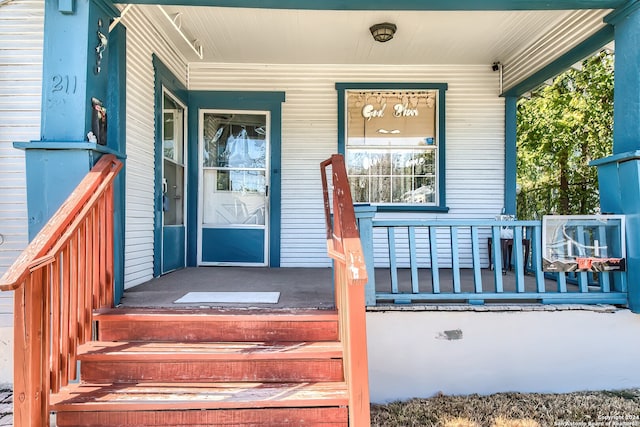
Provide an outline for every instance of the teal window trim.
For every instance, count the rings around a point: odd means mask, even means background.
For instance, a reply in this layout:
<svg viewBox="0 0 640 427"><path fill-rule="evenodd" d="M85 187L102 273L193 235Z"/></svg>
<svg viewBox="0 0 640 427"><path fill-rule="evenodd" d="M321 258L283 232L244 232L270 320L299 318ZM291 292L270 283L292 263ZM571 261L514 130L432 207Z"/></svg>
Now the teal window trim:
<svg viewBox="0 0 640 427"><path fill-rule="evenodd" d="M188 134L189 147L198 147L198 130L199 110L206 109L270 111L271 120L270 183L269 187L270 201L269 240L269 267L280 267L281 223L281 166L282 104L285 100L285 92L220 91L190 91L188 104L189 114ZM193 266L197 265L197 214L198 196L196 192L190 191L188 195L187 208L188 213L187 220L188 227L187 248L187 265ZM198 188L198 153L196 149L190 149L188 153L188 173L187 184L188 188Z"/></svg>
<svg viewBox="0 0 640 427"><path fill-rule="evenodd" d="M446 205L446 115L445 93L448 88L448 83L374 83L358 82L352 83L343 82L335 84L338 101L338 153L346 155L346 99L345 95L348 90L438 90L438 166L439 170L438 177L438 204L426 206L419 205L391 204L376 205L378 211L409 212L448 212L449 208Z"/></svg>
<svg viewBox="0 0 640 427"><path fill-rule="evenodd" d="M162 188L161 184L162 180L162 170L161 163L163 159L162 146L162 133L163 89L167 90L185 105L187 105L188 97L188 92L185 85L181 82L178 79L160 59L154 54L152 57L152 61L155 72L154 81L154 120L155 124L154 163L154 240L154 259L153 264L154 278L161 274L162 245L157 243L162 242Z"/></svg>

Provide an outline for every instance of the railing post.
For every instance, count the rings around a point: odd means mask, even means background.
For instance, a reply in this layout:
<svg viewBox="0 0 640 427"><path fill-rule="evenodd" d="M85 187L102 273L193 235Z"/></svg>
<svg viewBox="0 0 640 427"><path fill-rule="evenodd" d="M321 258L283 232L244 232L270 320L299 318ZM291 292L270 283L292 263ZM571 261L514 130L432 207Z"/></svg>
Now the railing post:
<svg viewBox="0 0 640 427"><path fill-rule="evenodd" d="M373 219L377 210L375 206L365 205L356 205L354 208L359 230L360 238L365 259L368 280L365 286L365 306L376 306L376 291L375 278L374 261L373 238Z"/></svg>

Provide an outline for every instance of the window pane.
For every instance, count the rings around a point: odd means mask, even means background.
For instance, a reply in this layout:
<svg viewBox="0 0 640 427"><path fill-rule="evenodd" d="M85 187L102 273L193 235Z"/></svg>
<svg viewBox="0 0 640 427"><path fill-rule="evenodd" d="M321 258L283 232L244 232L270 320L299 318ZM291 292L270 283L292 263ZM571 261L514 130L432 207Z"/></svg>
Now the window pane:
<svg viewBox="0 0 640 427"><path fill-rule="evenodd" d="M437 204L437 135L436 108L437 90L423 90L419 91L347 91L347 116L346 161L351 183L352 194L355 202L433 204Z"/></svg>
<svg viewBox="0 0 640 427"><path fill-rule="evenodd" d="M366 203L370 202L369 197L369 176L354 176L349 178L353 201L356 203Z"/></svg>
<svg viewBox="0 0 640 427"><path fill-rule="evenodd" d="M184 208L184 167L164 159L164 180L163 197L164 225L182 225L184 222L183 214Z"/></svg>
<svg viewBox="0 0 640 427"><path fill-rule="evenodd" d="M206 113L203 119L203 167L259 168L265 168L266 164L266 115L237 115Z"/></svg>
<svg viewBox="0 0 640 427"><path fill-rule="evenodd" d="M393 182L392 189L393 187L392 200L393 203L414 203L413 197L411 196L413 188L413 178L410 176L401 176L393 178Z"/></svg>
<svg viewBox="0 0 640 427"><path fill-rule="evenodd" d="M164 157L178 163L183 164L184 124L184 109L167 94L165 94L163 108L163 127L162 131L163 137L163 153Z"/></svg>

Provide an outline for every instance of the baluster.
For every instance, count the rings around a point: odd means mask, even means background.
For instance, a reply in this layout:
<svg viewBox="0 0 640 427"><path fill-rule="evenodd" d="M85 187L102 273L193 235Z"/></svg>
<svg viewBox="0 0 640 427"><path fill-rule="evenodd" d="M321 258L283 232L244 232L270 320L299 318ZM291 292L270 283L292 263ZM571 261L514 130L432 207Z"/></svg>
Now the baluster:
<svg viewBox="0 0 640 427"><path fill-rule="evenodd" d="M433 293L436 294L440 293L440 280L439 273L438 250L438 245L437 228L433 226L428 227L429 235L430 257L431 264L432 280L432 285Z"/></svg>
<svg viewBox="0 0 640 427"><path fill-rule="evenodd" d="M388 239L389 255L390 269L391 291L392 293L397 294L398 292L398 282L397 259L396 251L395 228L393 227L388 227L387 230Z"/></svg>
<svg viewBox="0 0 640 427"><path fill-rule="evenodd" d="M461 291L460 265L459 258L458 235L458 230L457 226L450 226L449 228L450 232L451 246L452 271L453 289L453 293L460 293Z"/></svg>
<svg viewBox="0 0 640 427"><path fill-rule="evenodd" d="M418 269L417 256L416 240L415 231L415 227L408 227L408 231L409 251L410 259L411 281L412 293L419 293Z"/></svg>

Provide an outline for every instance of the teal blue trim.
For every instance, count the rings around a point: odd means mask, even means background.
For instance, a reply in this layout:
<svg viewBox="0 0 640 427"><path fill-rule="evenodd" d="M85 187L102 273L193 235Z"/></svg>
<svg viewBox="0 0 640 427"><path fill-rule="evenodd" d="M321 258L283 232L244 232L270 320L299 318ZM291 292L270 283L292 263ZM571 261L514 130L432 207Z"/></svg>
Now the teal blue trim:
<svg viewBox="0 0 640 427"><path fill-rule="evenodd" d="M91 169L102 154L91 150L81 149L53 150L25 147L28 220L28 230L29 240L32 240L72 192Z"/></svg>
<svg viewBox="0 0 640 427"><path fill-rule="evenodd" d="M116 2L109 0L90 0L93 2L99 7L103 10L103 12L108 14L115 18L120 16L120 10L114 5ZM106 21L107 27L110 21ZM78 1L76 0L72 0L73 2Z"/></svg>
<svg viewBox="0 0 640 427"><path fill-rule="evenodd" d="M613 155L640 149L640 76L638 72L640 65L640 11L635 7L635 12L626 14L624 19L615 24L615 47L616 51L615 60L614 103Z"/></svg>
<svg viewBox="0 0 640 427"><path fill-rule="evenodd" d="M162 272L164 273L179 269L184 268L185 264L185 226L165 226L162 238L163 238L162 247L163 254L162 261Z"/></svg>
<svg viewBox="0 0 640 427"><path fill-rule="evenodd" d="M73 14L75 11L75 0L58 0L58 11L64 14Z"/></svg>
<svg viewBox="0 0 640 427"><path fill-rule="evenodd" d="M608 15L604 18L604 22L612 25L616 25L640 8L640 0L635 0L627 2L627 4L619 8Z"/></svg>
<svg viewBox="0 0 640 427"><path fill-rule="evenodd" d="M377 205L378 211L391 211L395 212L408 211L433 212L448 212L449 209L446 204L446 100L445 94L448 87L448 83L387 83L346 82L335 84L338 102L338 124L337 149L339 154L346 155L346 144L345 137L346 133L345 92L349 90L438 90L438 155L439 161L438 165L439 173L438 181L439 191L439 201L438 205L423 206L419 205Z"/></svg>
<svg viewBox="0 0 640 427"><path fill-rule="evenodd" d="M215 263L264 263L264 244L265 234L263 229L240 229L218 228L203 228L202 245L202 261Z"/></svg>
<svg viewBox="0 0 640 427"><path fill-rule="evenodd" d="M435 89L445 91L449 88L447 83L426 83L422 82L418 83L408 83L404 82L384 83L376 82L378 83L356 82L352 83L346 82L344 83L336 83L335 86L336 90L342 91L349 90L413 90L411 89L420 90L424 90Z"/></svg>
<svg viewBox="0 0 640 427"><path fill-rule="evenodd" d="M125 261L124 256L126 216L126 204L125 199L126 189L126 125L126 29L120 22L110 31L109 52L108 92L106 103L108 114L107 141L114 153L123 161L123 166L114 182L114 301L117 305L124 294L124 267Z"/></svg>
<svg viewBox="0 0 640 427"><path fill-rule="evenodd" d="M443 206L433 206L411 205L375 205L378 212L396 212L400 211L407 212L424 212L445 213L449 211L449 207Z"/></svg>
<svg viewBox="0 0 640 427"><path fill-rule="evenodd" d="M364 256L368 280L365 286L365 303L368 307L376 305L375 272L374 265L375 263L373 241L373 224L372 222L376 212L376 207L367 205L356 205L354 208L355 213ZM391 227L389 232L390 240L393 241L393 234ZM394 281L397 283L397 276ZM392 282L393 284L393 275Z"/></svg>
<svg viewBox="0 0 640 427"><path fill-rule="evenodd" d="M484 292L480 294L470 293L445 293L437 294L429 293L407 294L377 293L376 298L378 304L385 301L392 301L401 297L405 299L405 303L426 302L444 302L448 301L467 302L470 304L481 304L485 301L503 301L507 300L532 301L539 301L543 304L602 304L627 305L627 297L626 293L617 292L605 293L589 293L583 294L574 292L568 293L544 293Z"/></svg>
<svg viewBox="0 0 640 427"><path fill-rule="evenodd" d="M439 122L438 159L439 157L439 176L438 180L439 194L439 207L448 210L446 206L446 157L447 153L446 148L446 110L445 95L448 85L446 84L441 84L439 88L439 102L438 106Z"/></svg>
<svg viewBox="0 0 640 427"><path fill-rule="evenodd" d="M505 158L504 197L504 214L516 215L517 160L517 97L510 96L505 98Z"/></svg>
<svg viewBox="0 0 640 427"><path fill-rule="evenodd" d="M132 0L127 3L138 4L179 5L231 7L283 9L324 10L424 10L457 11L528 10L555 10L578 9L612 9L623 5L625 0L494 0L398 0L394 1L380 0L272 0Z"/></svg>
<svg viewBox="0 0 640 427"><path fill-rule="evenodd" d="M269 237L269 267L280 267L281 221L281 170L282 104L285 100L285 92L216 91L190 91L189 96L189 141L190 147L198 147L199 110L204 109L246 110L269 111L271 116L270 133L270 163L271 171L269 192L270 196ZM187 206L188 210L187 253L187 264L191 266L197 265L197 216L198 196L194 190L188 193ZM188 188L197 188L199 167L198 160L198 154L195 148L188 151Z"/></svg>
<svg viewBox="0 0 640 427"><path fill-rule="evenodd" d="M104 154L112 154L121 159L126 158L126 153L112 149L95 143L85 142L52 142L30 141L28 142L14 142L13 144L14 148L25 150L33 149L52 150L89 150Z"/></svg>
<svg viewBox="0 0 640 427"><path fill-rule="evenodd" d="M628 290L629 308L636 313L640 312L640 248L635 241L640 232L640 161L638 157L640 146L640 78L638 71L640 64L640 2L635 0L607 17L607 22L615 24L615 42L616 48L615 65L613 152L613 156L594 162L598 166L601 206L602 211L616 211L626 215L627 259L626 281L629 285Z"/></svg>
<svg viewBox="0 0 640 427"><path fill-rule="evenodd" d="M612 163L619 163L627 161L640 159L640 149L635 151L631 151L617 154L603 158L599 159L593 160L588 165L595 166L600 166Z"/></svg>
<svg viewBox="0 0 640 427"><path fill-rule="evenodd" d="M600 30L554 61L521 82L505 91L502 95L506 97L519 97L525 93L535 89L545 81L558 75L570 67L577 62L582 60L600 49L614 39L614 31L613 26L609 25Z"/></svg>
<svg viewBox="0 0 640 427"><path fill-rule="evenodd" d="M101 32L105 37L109 37L109 22L120 13L109 0L76 1L73 13L60 13L58 1L44 1L45 15L43 54L42 102L41 113L41 140L46 141L86 141L88 132L91 128L92 107L90 98L94 97L105 103L107 96L109 57L108 46L99 60L95 49L99 42L97 33ZM102 72L97 73L98 63ZM68 9L68 5L62 7Z"/></svg>
<svg viewBox="0 0 640 427"><path fill-rule="evenodd" d="M163 88L167 89L174 96L181 102L186 105L188 100L188 93L185 86L168 68L155 54L152 57L153 66L155 71L154 86L154 111L155 133L154 158L154 243L154 276L159 276L162 272L162 243L163 239L162 234L162 162L163 158L162 145L162 132ZM191 187L189 182L187 185L187 196L197 188L197 181L195 186ZM197 142L194 146L188 144L187 148L188 152L195 151L197 147ZM188 112L189 116L194 113Z"/></svg>

